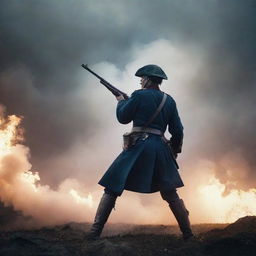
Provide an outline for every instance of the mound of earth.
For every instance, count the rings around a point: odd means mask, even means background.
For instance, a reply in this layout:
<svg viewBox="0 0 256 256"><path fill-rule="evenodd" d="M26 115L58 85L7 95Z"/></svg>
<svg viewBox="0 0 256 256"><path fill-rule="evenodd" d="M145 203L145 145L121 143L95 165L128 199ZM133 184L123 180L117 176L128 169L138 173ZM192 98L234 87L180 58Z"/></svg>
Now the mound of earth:
<svg viewBox="0 0 256 256"><path fill-rule="evenodd" d="M239 219L235 222L229 225L222 229L213 229L207 232L200 234L200 235L204 240L207 239L207 240L211 239L215 239L216 237L221 238L229 237L231 236L235 236L242 233L255 234L256 234L256 216L246 216L244 217Z"/></svg>
<svg viewBox="0 0 256 256"><path fill-rule="evenodd" d="M112 231L115 235L104 237L100 240L92 242L88 242L84 238L91 224L70 223L63 225L31 230L1 231L0 236L0 256L5 255L12 256L30 256L34 255L47 256L70 256L78 256L82 255L91 256L168 256L203 256L207 255L212 256L226 256L231 255L252 256L256 256L256 216L252 216L239 219L234 223L226 226L210 224L191 226L195 231L197 239L185 243L179 234L167 234L168 229L178 231L170 226L122 225L122 231L117 236L118 227L122 224L108 225L105 234L110 235ZM128 229L126 232L125 227Z"/></svg>
<svg viewBox="0 0 256 256"><path fill-rule="evenodd" d="M239 219L234 223L227 226L224 230L227 234L235 235L236 234L244 232L256 232L256 216L247 216Z"/></svg>

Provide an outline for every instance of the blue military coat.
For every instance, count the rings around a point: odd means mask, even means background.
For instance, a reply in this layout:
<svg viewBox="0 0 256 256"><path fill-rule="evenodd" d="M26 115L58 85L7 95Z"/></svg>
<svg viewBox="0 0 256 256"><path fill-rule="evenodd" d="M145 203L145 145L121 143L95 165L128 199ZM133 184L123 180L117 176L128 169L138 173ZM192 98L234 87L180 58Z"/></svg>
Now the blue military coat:
<svg viewBox="0 0 256 256"><path fill-rule="evenodd" d="M183 186L183 183L178 172L175 160L170 153L169 148L160 135L149 134L146 139L140 138L135 145L128 149L123 151L114 161L99 182L99 184L112 191L118 194L122 193L124 189L137 192L146 193L152 193L161 190L168 190ZM120 123L125 124L133 121L133 126L144 126L156 110L160 103L163 97L163 92L155 89L142 89L134 91L129 100L122 100L118 102L116 112L117 118ZM158 129L164 133L168 125L168 130L172 136L172 142L177 145L181 145L183 137L183 127L179 117L174 99L168 95L167 99L160 113L148 127Z"/></svg>

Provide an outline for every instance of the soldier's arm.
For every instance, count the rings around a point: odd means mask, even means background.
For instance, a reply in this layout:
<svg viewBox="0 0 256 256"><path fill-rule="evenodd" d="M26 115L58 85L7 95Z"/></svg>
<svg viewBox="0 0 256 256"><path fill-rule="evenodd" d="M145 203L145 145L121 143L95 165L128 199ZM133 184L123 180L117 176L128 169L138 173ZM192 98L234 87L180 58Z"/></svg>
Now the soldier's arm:
<svg viewBox="0 0 256 256"><path fill-rule="evenodd" d="M173 109L169 124L169 128L168 129L170 133L172 136L170 140L172 147L174 154L181 153L182 149L183 139L184 135L183 131L184 129L180 119L175 101L172 102L174 102L173 107Z"/></svg>
<svg viewBox="0 0 256 256"><path fill-rule="evenodd" d="M139 98L139 94L136 90L131 96L129 99L125 100L119 100L117 106L116 111L116 115L119 122L123 124L127 124L133 120L138 106L140 101Z"/></svg>

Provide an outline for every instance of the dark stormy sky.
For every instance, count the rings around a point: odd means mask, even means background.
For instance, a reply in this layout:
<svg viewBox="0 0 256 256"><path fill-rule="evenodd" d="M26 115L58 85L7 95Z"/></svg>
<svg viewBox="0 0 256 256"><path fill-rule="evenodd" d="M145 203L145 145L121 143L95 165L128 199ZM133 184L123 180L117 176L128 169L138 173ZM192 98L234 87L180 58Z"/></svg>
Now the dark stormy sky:
<svg viewBox="0 0 256 256"><path fill-rule="evenodd" d="M175 98L180 109L180 114L185 126L184 156L181 160L194 164L201 159L206 159L215 163L215 176L229 188L238 188L246 190L255 187L256 176L255 171L255 132L256 116L255 112L256 50L255 16L256 8L256 1L186 0L132 0L128 1L68 0L57 1L49 0L1 0L0 7L0 103L4 105L8 114L22 115L25 130L26 144L31 149L31 161L33 168L39 171L43 181L52 185L56 184L66 177L74 176L78 167L81 178L85 179L89 172L85 167L93 165L96 157L79 155L79 163L75 163L69 152L79 154L78 143L81 148L88 146L91 138L104 137L103 132L105 128L111 133L111 127L116 126L114 113L115 99L102 88L97 86L97 81L79 67L83 62L95 67L100 74L104 74L109 81L119 82L127 70L134 72L142 65L148 64L147 60L161 65L169 76L167 93L172 94L172 84L180 80L179 88L173 85ZM109 164L113 156L107 158L105 153L99 150L95 154L100 154L97 159L106 159ZM113 105L108 112L104 112L106 102ZM113 140L118 141L121 137L113 135ZM176 49L178 53L170 54L171 49ZM106 165L97 173L102 173ZM165 56L170 56L169 63ZM180 61L174 60L175 55ZM187 78L183 81L185 73Z"/></svg>

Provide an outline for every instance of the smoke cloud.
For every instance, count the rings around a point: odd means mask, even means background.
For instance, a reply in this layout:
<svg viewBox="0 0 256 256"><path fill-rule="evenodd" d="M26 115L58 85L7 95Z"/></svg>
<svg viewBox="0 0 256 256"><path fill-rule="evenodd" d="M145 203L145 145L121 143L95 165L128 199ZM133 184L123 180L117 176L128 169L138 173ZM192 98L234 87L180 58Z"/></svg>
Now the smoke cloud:
<svg viewBox="0 0 256 256"><path fill-rule="evenodd" d="M254 108L255 100L256 39L254 31L256 4L252 1L244 1L238 4L231 1L198 1L194 2L182 1L128 1L63 1L59 3L52 1L13 1L1 1L0 16L0 102L5 105L8 113L24 116L23 125L25 129L25 146L18 146L14 158L10 158L6 163L5 173L9 172L8 166L12 162L17 173L37 170L41 179L40 185L48 201L58 200L62 203L67 195L67 191L74 187L86 197L90 192L95 202L99 199L102 190L96 183L121 149L121 135L130 129L130 125L126 126L119 125L115 118L115 99L100 85L96 79L79 67L83 63L89 63L93 69L119 88L129 93L138 88L138 79L134 77L135 70L148 63L155 63L161 66L168 75L169 80L162 84L162 89L173 96L178 104L179 112L185 128L185 136L183 153L179 158L181 173L186 185L181 193L191 211L191 217L193 222L203 222L215 220L209 209L209 220L198 210L203 202L202 198L196 202L200 185L214 183L227 199L235 189L249 192L255 188L255 145L253 124L256 120ZM168 223L173 220L165 204L158 195L147 196L126 192L120 200L118 212L114 212L113 221L121 221L125 219L129 222ZM92 220L96 205L85 211L83 207L76 210L75 221ZM45 222L32 210L28 209L21 203L16 208ZM128 202L140 209L140 213L130 214L124 205ZM60 203L60 207L53 211L53 216L67 205ZM68 209L68 216L58 221L63 221L73 215L73 209ZM43 209L48 209L47 204L43 204ZM32 155L28 158L29 148ZM73 208L77 209L74 202Z"/></svg>

